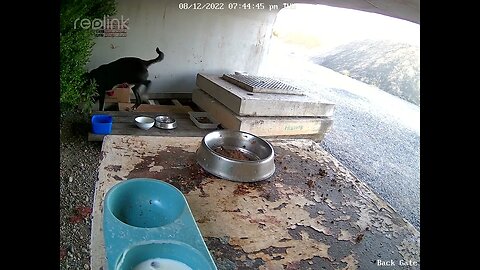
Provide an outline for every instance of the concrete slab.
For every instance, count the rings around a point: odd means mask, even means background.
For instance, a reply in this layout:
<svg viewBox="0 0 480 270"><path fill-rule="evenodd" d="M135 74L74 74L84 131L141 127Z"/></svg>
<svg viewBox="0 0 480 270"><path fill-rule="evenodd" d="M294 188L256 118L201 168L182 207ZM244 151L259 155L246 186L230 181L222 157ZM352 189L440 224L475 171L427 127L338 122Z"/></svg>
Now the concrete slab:
<svg viewBox="0 0 480 270"><path fill-rule="evenodd" d="M106 269L102 227L103 199L106 193L114 184L127 179L142 177L161 179L179 188L185 195L206 243L219 269L323 269L380 269L393 262L397 268L420 269L420 234L414 227L402 218L387 204L316 143L310 140L269 140L275 148L276 173L267 180L249 184L232 182L213 177L201 169L195 162L195 152L201 140L197 137L163 137L107 135L104 140L98 180L95 190L91 240L91 270Z"/></svg>
<svg viewBox="0 0 480 270"><path fill-rule="evenodd" d="M333 124L333 120L329 117L287 117L283 116L271 117L249 116L239 116L199 88L192 91L192 101L215 118L225 128L247 132L260 136L281 136L298 135L315 134L322 140Z"/></svg>
<svg viewBox="0 0 480 270"><path fill-rule="evenodd" d="M261 93L251 93L231 83L224 80L219 76L215 75L209 75L198 73L196 82L197 86L238 115L243 116L298 116L328 117L333 115L334 109L334 104L323 102L316 98L305 96L283 94Z"/></svg>

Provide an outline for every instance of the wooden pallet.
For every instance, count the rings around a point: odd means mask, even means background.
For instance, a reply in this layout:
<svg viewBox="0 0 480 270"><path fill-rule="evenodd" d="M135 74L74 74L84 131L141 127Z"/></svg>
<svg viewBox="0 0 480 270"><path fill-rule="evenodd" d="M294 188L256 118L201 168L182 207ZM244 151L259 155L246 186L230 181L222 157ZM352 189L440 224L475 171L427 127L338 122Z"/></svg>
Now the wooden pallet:
<svg viewBox="0 0 480 270"><path fill-rule="evenodd" d="M154 118L160 113L154 112L136 112L114 111L106 111L102 112L96 112L93 114L107 114L112 116L113 120L111 135L126 135L149 136L167 136L190 137L204 137L210 130L199 129L191 120L188 114L178 113L168 113L168 115L174 118L177 122L177 128L170 130L166 130L160 129L155 126L148 130L143 130L137 127L134 122L135 117L140 116L148 116ZM102 141L106 135L94 134L90 131L88 134L88 141Z"/></svg>
<svg viewBox="0 0 480 270"><path fill-rule="evenodd" d="M113 116L113 121L111 135L129 135L162 136L180 136L178 137L188 136L199 137L204 135L208 132L194 125L189 116L188 112L194 110L189 106L183 105L178 100L174 99L169 101L174 105L163 105L159 104L158 100L151 100L151 104L142 104L134 111L130 111L134 103L118 103L119 111L95 111L91 114L107 114ZM176 119L177 123L177 128L172 130L163 130L155 127L155 126L148 130L142 130L135 125L134 119L138 116L148 116L154 118L160 114L164 115L168 115ZM88 137L88 141L102 141L105 136L106 135L96 134L89 132Z"/></svg>

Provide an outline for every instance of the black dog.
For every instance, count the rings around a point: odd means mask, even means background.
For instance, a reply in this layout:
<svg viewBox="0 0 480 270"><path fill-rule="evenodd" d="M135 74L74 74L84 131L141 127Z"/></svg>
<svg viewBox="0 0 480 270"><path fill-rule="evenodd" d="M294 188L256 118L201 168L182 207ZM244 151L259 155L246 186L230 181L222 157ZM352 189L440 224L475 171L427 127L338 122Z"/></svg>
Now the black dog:
<svg viewBox="0 0 480 270"><path fill-rule="evenodd" d="M140 95L138 92L139 87L143 84L148 89L151 82L148 78L148 67L152 64L162 61L164 57L164 53L160 51L157 46L156 51L159 55L155 58L150 60L145 60L134 57L127 57L121 58L111 63L102 65L97 68L90 71L87 76L90 80L95 79L97 86L99 105L99 110L103 112L104 108L105 96L106 92L111 90L115 85L126 83L135 85L132 89L136 99L135 104L132 109L136 109L142 102Z"/></svg>

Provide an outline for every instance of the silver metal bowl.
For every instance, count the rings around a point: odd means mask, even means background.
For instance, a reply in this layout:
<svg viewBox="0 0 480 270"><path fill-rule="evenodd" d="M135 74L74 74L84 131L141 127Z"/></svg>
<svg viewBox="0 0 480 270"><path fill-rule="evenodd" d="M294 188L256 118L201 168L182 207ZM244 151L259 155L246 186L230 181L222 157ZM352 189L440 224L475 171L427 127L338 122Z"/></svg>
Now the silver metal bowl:
<svg viewBox="0 0 480 270"><path fill-rule="evenodd" d="M274 157L274 151L272 145L261 138L246 132L227 130L217 130L209 133L203 137L200 147L197 149L196 156L197 161L202 168L208 172L218 177L234 181L243 182L253 182L267 179L272 176L275 170Z"/></svg>
<svg viewBox="0 0 480 270"><path fill-rule="evenodd" d="M174 129L177 127L177 123L175 119L171 117L164 115L160 115L155 118L155 126L161 129Z"/></svg>

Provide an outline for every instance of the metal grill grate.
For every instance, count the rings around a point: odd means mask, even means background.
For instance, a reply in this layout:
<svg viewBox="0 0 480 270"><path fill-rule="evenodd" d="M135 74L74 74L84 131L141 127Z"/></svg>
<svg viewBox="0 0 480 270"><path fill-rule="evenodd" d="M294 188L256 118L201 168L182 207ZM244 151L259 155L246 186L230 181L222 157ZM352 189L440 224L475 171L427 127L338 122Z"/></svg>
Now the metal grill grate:
<svg viewBox="0 0 480 270"><path fill-rule="evenodd" d="M251 92L265 93L289 94L294 95L303 95L300 89L293 86L287 84L278 80L266 77L238 74L224 74L221 78L244 89Z"/></svg>

